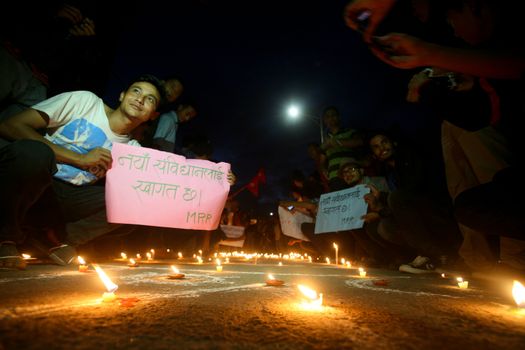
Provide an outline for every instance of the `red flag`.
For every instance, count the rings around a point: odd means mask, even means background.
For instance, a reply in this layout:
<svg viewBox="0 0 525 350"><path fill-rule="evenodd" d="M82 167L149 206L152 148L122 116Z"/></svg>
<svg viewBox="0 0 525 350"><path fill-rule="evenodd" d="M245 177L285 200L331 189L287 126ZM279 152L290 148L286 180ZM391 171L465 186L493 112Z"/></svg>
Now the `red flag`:
<svg viewBox="0 0 525 350"><path fill-rule="evenodd" d="M246 187L254 196L258 197L259 195L259 183L266 183L266 179L265 172L263 168L261 168L253 179L248 183Z"/></svg>
<svg viewBox="0 0 525 350"><path fill-rule="evenodd" d="M259 181L260 182L265 184L266 183L266 179L265 172L264 168L260 168L256 176L256 177Z"/></svg>

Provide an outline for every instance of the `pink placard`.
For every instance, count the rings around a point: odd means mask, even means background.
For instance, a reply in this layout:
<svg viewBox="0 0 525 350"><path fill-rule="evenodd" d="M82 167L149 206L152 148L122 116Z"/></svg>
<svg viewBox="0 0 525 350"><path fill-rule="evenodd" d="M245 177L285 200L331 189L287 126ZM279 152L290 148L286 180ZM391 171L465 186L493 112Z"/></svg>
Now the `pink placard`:
<svg viewBox="0 0 525 350"><path fill-rule="evenodd" d="M115 143L112 149L112 155L113 161L111 169L107 172L106 185L106 203L108 222L116 223L137 224L152 226L210 230L217 229L230 187L227 179L227 175L231 165L223 162L217 163L204 160L190 159L170 153L147 148L138 147Z"/></svg>

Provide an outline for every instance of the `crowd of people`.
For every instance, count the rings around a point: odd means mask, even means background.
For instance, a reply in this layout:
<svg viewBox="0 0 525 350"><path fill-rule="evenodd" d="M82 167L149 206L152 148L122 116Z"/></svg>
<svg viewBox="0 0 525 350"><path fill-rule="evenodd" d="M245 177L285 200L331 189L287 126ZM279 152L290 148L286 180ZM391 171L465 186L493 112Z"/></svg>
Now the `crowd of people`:
<svg viewBox="0 0 525 350"><path fill-rule="evenodd" d="M300 227L308 241L289 240L312 254L329 256L333 240L347 246L352 258L370 265L395 268L409 273L426 273L440 267L454 266L477 271L506 267L519 271L525 270L525 226L522 217L524 192L519 180L524 168L518 159L522 147L520 127L524 116L523 83L525 61L518 12L511 0L353 0L344 10L344 22L359 33L373 54L391 67L414 70L414 74L407 86L406 101L431 107L441 119L441 160L433 159L407 139L386 130L361 130L345 127L345 119L334 105L325 108L321 117L327 133L321 145L312 143L307 147L315 172L307 177L300 171L294 173L290 192L294 200L281 203L287 210L298 211L315 219L320 195L365 184L371 191L363 198L368 207L362 229L314 235L314 223L305 223ZM111 164L111 146L114 142L146 146L192 158L213 160L213 149L208 139L196 137L182 148L176 138L178 125L197 117L197 108L194 103L180 101L185 83L175 76L160 78L146 74L135 79L122 89L118 108L111 108L92 92L71 90L88 90L92 83L82 72L98 60L79 63L73 84L44 63L54 60L35 53L23 37L5 35L0 48L0 192L0 267L24 268L17 245L26 241L46 252L57 264L69 264L76 255L76 248L96 238L119 230L126 235L133 228L128 225L109 224L105 217L104 177ZM59 49L52 54L62 57L79 45L72 45L73 39L97 37L96 22L77 7L61 2L53 9L50 21L60 28L49 40ZM247 247L282 248L283 236L278 220L261 220L256 226L242 213L236 200L230 198L224 211L223 224L244 227ZM400 11L409 11L416 24L414 32L397 33L396 23L384 19L398 15ZM228 239L220 229L202 233L200 247L207 252L215 251L219 242ZM436 162L443 162L444 183L436 172ZM233 184L236 177L230 172L228 179Z"/></svg>
<svg viewBox="0 0 525 350"><path fill-rule="evenodd" d="M383 131L360 133L351 129L343 129L335 117L338 113L332 106L323 112L323 120L328 131L328 138L320 148L325 151L319 157L309 149L315 164L318 187L327 177L330 192L367 182L371 191L364 199L368 205L363 229L327 234L313 234L312 224L303 224L303 231L319 254L329 255L330 241L350 242L357 258L382 266L393 266L404 272L423 273L439 267L454 267L476 271L488 271L499 268L519 273L525 269L524 221L519 214L523 209L523 187L519 185L518 178L523 172L522 164L518 161L522 145L518 140L524 115L523 80L525 60L521 36L522 30L512 2L484 0L449 0L443 1L421 0L354 0L345 8L344 17L347 25L360 33L374 55L392 67L417 70L408 84L406 101L430 106L441 119L441 146L447 192L436 180L440 178L432 169L437 160L419 153L418 148ZM410 11L419 25L415 35L397 32L382 22L390 15L394 16L403 10ZM315 208L319 197L301 196L294 185L294 197L315 216ZM381 176L387 186L381 189L366 176ZM368 148L367 152L358 152L361 146Z"/></svg>

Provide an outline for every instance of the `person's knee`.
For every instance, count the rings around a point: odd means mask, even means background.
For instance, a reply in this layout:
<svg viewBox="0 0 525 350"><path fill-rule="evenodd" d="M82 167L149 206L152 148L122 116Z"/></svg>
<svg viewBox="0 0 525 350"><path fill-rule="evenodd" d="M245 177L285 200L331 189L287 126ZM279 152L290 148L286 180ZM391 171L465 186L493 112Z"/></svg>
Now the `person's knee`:
<svg viewBox="0 0 525 350"><path fill-rule="evenodd" d="M56 171L55 158L54 152L49 146L42 142L34 140L19 140L12 143L10 147L11 156L15 163L14 166L16 166L19 171L26 173L49 173L51 174Z"/></svg>

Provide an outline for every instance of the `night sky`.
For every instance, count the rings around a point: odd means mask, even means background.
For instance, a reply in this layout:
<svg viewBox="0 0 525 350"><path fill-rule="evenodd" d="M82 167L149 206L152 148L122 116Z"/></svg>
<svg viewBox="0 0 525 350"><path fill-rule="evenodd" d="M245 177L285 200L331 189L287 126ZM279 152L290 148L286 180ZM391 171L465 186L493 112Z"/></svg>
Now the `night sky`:
<svg viewBox="0 0 525 350"><path fill-rule="evenodd" d="M252 2L179 0L170 2L154 0L135 5L134 14L122 27L106 99L110 103L115 100L120 88L131 78L146 71L160 76L179 75L185 84L184 98L194 101L199 113L197 118L179 128L178 143L195 132L209 136L214 146L214 160L229 162L238 178L234 191L252 178L260 167L265 168L268 182L261 190L260 202L270 202L290 196L286 183L293 169L302 169L307 175L314 168L306 153L307 143L319 140L319 127L309 119L291 122L287 119L286 108L293 102L302 106L307 114L319 115L325 106L334 105L340 110L344 126L366 129L387 128L397 125L408 134L424 139L438 137L431 133L439 128L431 119L422 115L421 108L404 102L406 88L411 72L398 70L387 66L374 57L362 41L360 35L345 26L342 15L347 0L337 1L318 0L304 1L291 0Z"/></svg>

